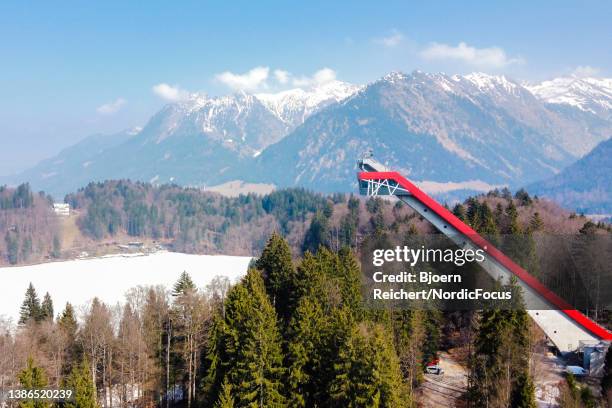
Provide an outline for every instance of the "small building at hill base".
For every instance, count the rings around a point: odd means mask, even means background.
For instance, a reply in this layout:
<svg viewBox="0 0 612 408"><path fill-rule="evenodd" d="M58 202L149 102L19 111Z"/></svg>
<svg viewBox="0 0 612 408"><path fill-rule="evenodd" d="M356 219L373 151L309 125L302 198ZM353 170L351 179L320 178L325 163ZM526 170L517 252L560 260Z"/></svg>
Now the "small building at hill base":
<svg viewBox="0 0 612 408"><path fill-rule="evenodd" d="M53 203L53 210L56 215L63 216L69 216L70 214L70 204L66 203Z"/></svg>

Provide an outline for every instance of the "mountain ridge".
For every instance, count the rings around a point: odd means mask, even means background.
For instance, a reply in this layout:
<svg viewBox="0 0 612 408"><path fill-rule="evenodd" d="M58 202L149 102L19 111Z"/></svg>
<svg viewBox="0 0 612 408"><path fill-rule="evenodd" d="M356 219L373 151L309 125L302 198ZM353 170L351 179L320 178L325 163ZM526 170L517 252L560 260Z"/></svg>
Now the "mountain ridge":
<svg viewBox="0 0 612 408"><path fill-rule="evenodd" d="M195 94L183 101L165 106L136 134L91 156L76 152L69 158L70 166L51 165L58 160L49 159L15 177L3 178L8 183L28 182L59 197L91 181L120 178L203 187L239 180L287 187L299 185L315 189L347 191L354 187L354 159L371 147L378 157L419 182L435 187L439 193L444 189L474 191L502 185L524 185L554 175L612 134L612 120L606 119L605 113L581 109L570 103L552 102L548 93L530 88L507 77L476 73L461 76L415 71L409 74L392 72L364 86L332 81L315 88L290 90L272 94L236 94L218 97Z"/></svg>
<svg viewBox="0 0 612 408"><path fill-rule="evenodd" d="M551 178L532 184L526 187L529 192L549 198L569 209L584 213L595 214L612 214L612 167L612 138L602 142L586 155L577 161L573 163Z"/></svg>

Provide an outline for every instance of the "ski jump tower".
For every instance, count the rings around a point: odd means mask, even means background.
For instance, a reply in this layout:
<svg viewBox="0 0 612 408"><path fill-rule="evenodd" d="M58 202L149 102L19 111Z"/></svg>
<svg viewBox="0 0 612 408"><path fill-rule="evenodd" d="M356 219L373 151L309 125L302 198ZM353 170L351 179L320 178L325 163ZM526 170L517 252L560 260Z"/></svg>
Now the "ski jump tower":
<svg viewBox="0 0 612 408"><path fill-rule="evenodd" d="M485 261L480 264L491 277L507 284L512 276L516 276L527 305L537 305L527 312L535 322L562 353L577 351L587 344L593 345L605 341L612 341L612 333L588 318L559 297L482 237L475 231L397 172L391 171L370 157L366 157L358 161L359 168L358 179L360 194L370 196L393 195L408 205L460 247L485 250Z"/></svg>

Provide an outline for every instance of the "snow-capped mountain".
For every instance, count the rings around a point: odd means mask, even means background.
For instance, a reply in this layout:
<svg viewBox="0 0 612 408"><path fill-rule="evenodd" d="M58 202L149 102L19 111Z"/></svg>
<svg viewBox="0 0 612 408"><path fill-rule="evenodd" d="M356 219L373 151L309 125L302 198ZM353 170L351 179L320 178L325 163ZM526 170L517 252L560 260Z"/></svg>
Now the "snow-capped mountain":
<svg viewBox="0 0 612 408"><path fill-rule="evenodd" d="M210 97L200 94L194 94L187 100L166 106L152 118L144 128L142 132L143 143L159 144L173 138L179 138L185 135L197 135L209 142L216 143L236 153L240 156L251 156L256 152L279 140L288 132L285 125L254 95L243 93L237 93L232 95L219 97Z"/></svg>
<svg viewBox="0 0 612 408"><path fill-rule="evenodd" d="M251 156L256 155L269 145L275 143L306 120L311 115L331 104L343 100L357 91L360 87L339 81L333 81L307 89L297 88L277 93L259 94L253 95L242 92L227 96L211 97L201 94L192 94L187 100L174 104L168 105L152 118L144 130L149 136L148 142L159 143L172 136L187 133L200 133L205 137L220 144L242 156Z"/></svg>
<svg viewBox="0 0 612 408"><path fill-rule="evenodd" d="M547 177L559 171L608 136L612 129L611 122L596 132L549 108L519 83L504 77L479 73L463 76L451 76L417 71L411 74L392 73L369 85L354 96L315 115L278 143L269 147L256 160L255 168L243 173L283 186L301 186L328 191L354 189L354 161L365 149L372 148L378 159L438 192L453 189L473 190L475 186L484 190L499 185L514 185ZM279 163L291 163L290 168Z"/></svg>
<svg viewBox="0 0 612 408"><path fill-rule="evenodd" d="M263 93L255 95L259 100L284 123L291 129L296 127L301 124L310 116L328 105L339 102L355 94L362 87L340 81L334 80L306 90L299 88L294 89L277 93Z"/></svg>
<svg viewBox="0 0 612 408"><path fill-rule="evenodd" d="M532 85L528 84L525 85L536 97L549 104L558 105L566 105L577 108L585 112L589 112L608 120L612 118L612 78L584 78L576 76L562 77Z"/></svg>
<svg viewBox="0 0 612 408"><path fill-rule="evenodd" d="M285 186L302 186L325 191L353 191L355 159L371 147L377 158L436 192L452 190L484 190L500 185L519 186L550 177L612 135L612 117L605 115L608 80L582 79L563 88L565 98L571 90L575 102L580 89L580 107L554 96L548 83L526 86L507 77L476 73L463 76L416 72L409 74L395 72L362 87L334 81L313 88L289 90L275 94L237 94L219 97L196 94L181 102L167 105L154 115L141 130L104 139L90 138L23 173L0 181L11 184L29 180L35 189L42 189L59 197L92 181L116 178L199 186L209 186L236 180ZM555 80L549 83L567 83Z"/></svg>

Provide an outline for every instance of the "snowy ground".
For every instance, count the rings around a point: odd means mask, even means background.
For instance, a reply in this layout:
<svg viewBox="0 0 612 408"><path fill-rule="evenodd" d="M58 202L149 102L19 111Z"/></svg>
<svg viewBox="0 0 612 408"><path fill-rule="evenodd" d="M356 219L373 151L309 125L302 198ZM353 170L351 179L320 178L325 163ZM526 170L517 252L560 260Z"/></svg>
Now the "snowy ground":
<svg viewBox="0 0 612 408"><path fill-rule="evenodd" d="M112 305L124 300L125 293L131 288L141 285L164 285L170 289L182 271L187 271L198 287L205 287L216 275L227 276L233 283L246 273L251 257L200 255L184 254L164 251L146 255L138 254L106 256L106 257L45 263L36 265L0 268L0 317L11 318L16 323L25 292L30 282L34 285L41 300L45 293L49 292L53 300L56 314L63 309L67 301L76 306L84 305L96 296L106 303Z"/></svg>

